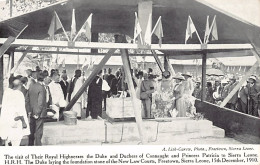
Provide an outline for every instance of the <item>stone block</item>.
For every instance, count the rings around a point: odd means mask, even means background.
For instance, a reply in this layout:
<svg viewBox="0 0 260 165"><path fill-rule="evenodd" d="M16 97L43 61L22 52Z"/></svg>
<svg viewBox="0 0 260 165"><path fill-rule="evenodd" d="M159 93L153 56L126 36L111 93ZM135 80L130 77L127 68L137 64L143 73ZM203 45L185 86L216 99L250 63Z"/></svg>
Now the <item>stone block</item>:
<svg viewBox="0 0 260 165"><path fill-rule="evenodd" d="M212 129L213 133L213 135L211 136L216 137L224 138L225 136L225 130L215 126L214 125Z"/></svg>

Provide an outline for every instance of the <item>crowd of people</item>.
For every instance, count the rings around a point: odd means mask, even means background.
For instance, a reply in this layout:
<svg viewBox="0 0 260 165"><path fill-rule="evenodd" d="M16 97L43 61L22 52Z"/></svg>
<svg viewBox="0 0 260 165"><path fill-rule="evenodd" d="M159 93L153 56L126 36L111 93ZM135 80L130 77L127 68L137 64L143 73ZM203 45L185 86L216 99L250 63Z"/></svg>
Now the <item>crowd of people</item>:
<svg viewBox="0 0 260 165"><path fill-rule="evenodd" d="M247 80L232 97L230 97L225 107L234 110L247 114L258 117L260 117L260 85L259 80L256 75L251 75ZM216 77L212 79L207 81L206 90L206 96L205 100L208 102L220 105L229 94L237 85L241 80L242 79L237 77L233 75L230 75L225 77L219 78L221 77ZM194 89L193 96L199 99L201 98L201 81L196 81L196 84Z"/></svg>
<svg viewBox="0 0 260 165"><path fill-rule="evenodd" d="M34 71L30 69L26 70L26 76L16 75L11 75L9 79L9 86L4 92L1 111L0 122L5 127L1 127L0 136L2 140L5 140L5 144L19 145L24 135L29 135L29 141L28 145L41 145L41 139L43 135L43 126L46 119L57 121L64 119L63 113L67 104L71 101L83 85L88 76L81 70L76 70L73 77L69 79L65 69L60 73L58 69L53 69L49 72L46 70L42 71L38 66ZM195 100L201 98L201 81L195 81L190 73L178 73L172 76L169 71L165 71L160 75L153 74L153 69L149 68L147 71L135 69L131 70L133 84L135 89L136 96L140 102L135 104L141 105L143 118L185 117L196 115ZM102 119L102 112L106 110L106 102L107 98L129 97L131 96L123 67L117 70L114 75L111 68L100 70L99 72L91 82L88 88L84 89L83 95L78 99L70 110L76 112L78 119L82 118L93 119ZM257 77L252 74L247 81L228 102L226 107L235 110L255 116L259 116L260 112L258 106L259 102L260 88ZM211 103L220 104L228 95L237 84L238 80L233 76L228 79L218 79L207 81L206 94L206 101Z"/></svg>

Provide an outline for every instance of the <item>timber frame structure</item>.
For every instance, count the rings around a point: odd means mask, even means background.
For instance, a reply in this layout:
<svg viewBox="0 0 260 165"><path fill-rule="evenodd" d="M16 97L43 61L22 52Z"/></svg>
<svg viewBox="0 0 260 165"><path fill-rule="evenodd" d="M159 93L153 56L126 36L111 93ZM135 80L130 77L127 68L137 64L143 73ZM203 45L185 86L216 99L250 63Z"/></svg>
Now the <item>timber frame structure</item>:
<svg viewBox="0 0 260 165"><path fill-rule="evenodd" d="M91 49L109 49L108 53L89 53L81 52L82 55L104 55L103 58L68 105L67 105L66 110L70 110L97 74L104 66L111 56L116 55L120 55L122 59L124 68L132 99L135 111L135 117L139 132L141 142L146 143L143 131L141 113L140 107L136 106L136 96L132 80L129 63L129 56L134 55L134 56L139 55L143 56L146 55L153 55L161 71L163 71L163 67L155 51L156 50L162 51L165 54L158 54L165 56L165 65L169 65L169 70L173 76L174 74L174 70L169 62L169 58L174 58L179 56L183 58L193 58L193 55L196 55L196 58L202 58L202 96L201 100L205 101L206 81L206 61L212 54L226 52L227 54L233 51L237 52L248 53L244 55L254 55L258 61L243 78L242 80L234 89L223 102L221 105L223 107L245 81L260 64L260 59L259 52L257 51L260 46L260 37L244 41L231 43L226 40L222 43L218 43L198 44L194 41L190 44L171 43L171 36L166 36L165 40L167 44L163 44L160 46L157 44L152 44L149 46L145 45L141 46L137 44L127 43L123 43L125 35L131 33L118 30L119 26L108 32L113 32L117 29L116 33L121 33L117 39L116 37L116 43L83 42L59 41L55 41L41 40L33 38L25 38L31 35L30 28L30 24L21 35L22 39L18 39L11 36L6 27L13 20L11 19L0 22L0 31L2 26L3 28L4 34L0 32L0 43L2 45L0 48L0 101L2 100L3 90L3 54L9 54L10 58L14 58L14 52L24 52L21 58L14 67L14 63L10 64L13 72L17 69L20 64L27 53L49 53L72 54L78 54L78 52L64 51L57 52L53 51L43 51L33 50L34 47L57 47L76 49L90 48ZM139 17L140 20L145 20L148 16L147 8L152 13L153 3L157 5L160 3L159 0L149 1L131 2L124 0L120 2L117 0L113 0L112 4L126 3L124 4L132 3L138 7ZM248 26L250 32L247 37L253 36L260 31L258 26L256 32L251 30L257 28L250 24L238 21L237 19L227 15L228 19L233 19L236 25L241 25L243 29ZM152 54L128 54L128 49L137 49L150 50ZM66 12L67 8L63 11L59 3L57 6L52 6L52 8L59 10L64 17L68 15L63 13ZM86 1L94 6L105 0L99 0L95 2L90 0ZM75 0L76 8L81 2L85 5L86 3L81 0ZM201 1L195 1L191 1L201 8ZM15 49L15 48L21 46L27 46L26 50ZM182 5L181 0L176 0L174 3L178 5ZM64 18L66 25L64 29L68 29L68 24L67 19ZM181 33L179 40L184 39L183 32ZM149 6L145 8L142 3L148 3ZM43 31L46 33L46 27L38 30ZM225 33L221 34L220 38L229 32L225 31ZM132 11L132 5L130 4L130 9L126 12ZM160 11L155 10L156 15L160 14ZM120 50L120 54L114 52L118 49ZM14 22L21 17L13 18ZM33 12L28 15L37 14L37 12ZM100 22L93 24L97 27ZM99 31L95 31L92 33L97 34ZM158 40L153 38L153 43ZM100 10L105 9L101 5ZM131 19L130 23L133 24L133 19ZM39 13L45 11L40 9ZM233 41L237 39L232 36ZM169 18L162 21L169 21ZM191 3L186 0L185 3ZM115 8L110 6L111 10ZM146 23L141 26L146 26L147 22ZM105 29L101 32L107 32ZM170 1L166 1L164 2L171 3ZM98 41L97 38L92 40ZM161 18L165 18L163 14ZM219 30L223 30L222 26ZM181 31L185 31L184 27ZM133 25L129 27L132 29ZM167 27L165 31L169 30ZM204 9L206 5L202 7ZM38 35L42 36L42 33ZM49 21L50 19L45 18Z"/></svg>

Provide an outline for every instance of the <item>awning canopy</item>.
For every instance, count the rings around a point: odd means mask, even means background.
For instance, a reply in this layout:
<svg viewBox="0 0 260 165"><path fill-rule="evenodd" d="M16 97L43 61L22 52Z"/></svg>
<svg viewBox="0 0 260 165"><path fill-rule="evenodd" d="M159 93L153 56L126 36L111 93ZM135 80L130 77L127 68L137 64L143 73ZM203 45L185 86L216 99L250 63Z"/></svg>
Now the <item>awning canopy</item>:
<svg viewBox="0 0 260 165"><path fill-rule="evenodd" d="M42 39L48 37L48 30L54 11L57 12L66 31L70 31L71 26L72 8L76 8L76 18L77 30L79 30L91 12L93 13L92 32L97 33L119 33L133 36L135 18L133 13L138 11L138 4L139 0L74 0L72 5L72 1L66 1L32 12L5 20L0 23L0 38L7 37L18 31L24 25L28 24L28 27L19 38L26 39ZM164 33L163 43L168 44L184 44L185 34L188 16L190 15L201 38L204 38L205 27L207 15L210 16L210 25L215 14L216 18L218 33L219 40L210 43L220 44L251 43L251 42L258 47L260 47L260 29L259 27L248 22L228 14L228 11L221 11L205 3L201 0L153 0L153 26L154 26L159 16L162 16L162 22ZM190 52L162 51L166 54L173 55L172 58L183 58L186 54L185 58L193 58L195 54L200 54L200 52ZM216 56L233 56L237 54L224 51L225 50L219 50L219 52L211 52ZM193 43L200 44L195 34L194 33L192 39L187 43ZM236 50L238 56L253 55L243 50L240 52ZM154 35L152 39L153 43L157 43L159 41Z"/></svg>

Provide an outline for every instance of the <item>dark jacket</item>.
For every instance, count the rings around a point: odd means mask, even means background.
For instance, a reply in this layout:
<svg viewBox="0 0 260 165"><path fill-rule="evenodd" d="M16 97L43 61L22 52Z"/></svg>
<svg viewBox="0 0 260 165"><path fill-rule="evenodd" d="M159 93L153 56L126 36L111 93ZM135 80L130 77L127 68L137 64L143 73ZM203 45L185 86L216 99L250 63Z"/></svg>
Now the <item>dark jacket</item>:
<svg viewBox="0 0 260 165"><path fill-rule="evenodd" d="M242 87L239 91L240 98L243 103L247 104L248 98L248 88L244 86L242 86Z"/></svg>
<svg viewBox="0 0 260 165"><path fill-rule="evenodd" d="M37 83L30 85L29 92L28 90L29 95L30 105L32 112L32 116L35 115L39 116L40 117L46 117L47 113L46 108L47 108L46 99L46 91L43 85L41 85L38 81Z"/></svg>
<svg viewBox="0 0 260 165"><path fill-rule="evenodd" d="M237 103L238 99L238 90L229 101L228 103L235 104ZM231 86L230 84L229 91L228 93L230 93L235 87L238 83L239 82L237 82L233 83Z"/></svg>
<svg viewBox="0 0 260 165"><path fill-rule="evenodd" d="M23 86L21 88L21 92L23 93L25 100L25 104L27 115L30 111L31 112L30 102L29 97L29 93L27 89Z"/></svg>
<svg viewBox="0 0 260 165"><path fill-rule="evenodd" d="M60 81L59 84L60 84L64 95L64 99L66 100L67 93L69 85L68 81L67 83L67 80L65 84L64 81Z"/></svg>
<svg viewBox="0 0 260 165"><path fill-rule="evenodd" d="M102 100L102 81L103 83L102 79L97 76L93 79L93 80L89 86L88 93L88 100L94 99L97 100ZM99 78L99 82L98 80Z"/></svg>

